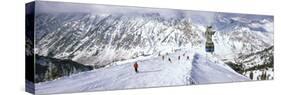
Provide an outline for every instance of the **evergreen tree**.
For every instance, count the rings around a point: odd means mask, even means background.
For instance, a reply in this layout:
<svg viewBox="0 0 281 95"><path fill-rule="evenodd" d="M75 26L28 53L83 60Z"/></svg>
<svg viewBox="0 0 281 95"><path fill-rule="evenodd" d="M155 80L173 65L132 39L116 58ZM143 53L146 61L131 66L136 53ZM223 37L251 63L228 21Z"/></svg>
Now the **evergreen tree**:
<svg viewBox="0 0 281 95"><path fill-rule="evenodd" d="M250 79L254 80L253 79L253 71L251 71L250 74Z"/></svg>

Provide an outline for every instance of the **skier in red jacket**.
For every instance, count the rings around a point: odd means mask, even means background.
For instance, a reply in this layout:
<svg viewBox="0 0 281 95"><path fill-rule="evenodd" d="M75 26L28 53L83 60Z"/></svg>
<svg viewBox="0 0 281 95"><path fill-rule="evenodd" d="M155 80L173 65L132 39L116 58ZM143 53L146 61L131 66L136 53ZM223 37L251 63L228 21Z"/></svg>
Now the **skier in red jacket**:
<svg viewBox="0 0 281 95"><path fill-rule="evenodd" d="M139 71L138 70L138 66L137 61L134 65L135 72L138 73Z"/></svg>

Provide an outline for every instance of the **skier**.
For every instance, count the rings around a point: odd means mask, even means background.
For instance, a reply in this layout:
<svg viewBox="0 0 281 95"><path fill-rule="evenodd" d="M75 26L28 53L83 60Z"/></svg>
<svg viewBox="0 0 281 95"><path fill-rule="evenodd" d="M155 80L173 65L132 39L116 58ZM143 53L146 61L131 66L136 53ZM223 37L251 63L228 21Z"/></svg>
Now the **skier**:
<svg viewBox="0 0 281 95"><path fill-rule="evenodd" d="M206 46L206 52L210 52L212 55L214 51L214 44L212 40L212 36L214 35L215 31L212 30L212 26L208 26L205 33L206 39L206 43L205 48Z"/></svg>
<svg viewBox="0 0 281 95"><path fill-rule="evenodd" d="M138 73L139 71L138 70L138 66L137 61L134 65L135 72Z"/></svg>
<svg viewBox="0 0 281 95"><path fill-rule="evenodd" d="M170 58L169 57L168 61L169 60L171 64L172 62Z"/></svg>

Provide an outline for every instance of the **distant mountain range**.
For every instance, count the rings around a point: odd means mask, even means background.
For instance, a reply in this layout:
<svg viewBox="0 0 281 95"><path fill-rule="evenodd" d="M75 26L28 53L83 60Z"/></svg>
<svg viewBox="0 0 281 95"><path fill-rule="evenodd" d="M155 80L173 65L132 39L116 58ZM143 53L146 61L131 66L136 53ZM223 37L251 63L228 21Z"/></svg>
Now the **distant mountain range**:
<svg viewBox="0 0 281 95"><path fill-rule="evenodd" d="M36 40L35 53L42 56L46 56L59 59L69 59L84 64L89 64L98 67L102 67L116 61L131 59L136 57L157 54L164 51L170 51L179 48L196 48L204 50L205 36L204 35L206 24L198 23L200 20L200 16L198 19L181 16L178 18L167 18L163 17L158 13L149 13L137 16L129 16L120 14L116 15L96 15L84 13L76 14L67 13L63 14L42 14L44 13L36 15ZM272 18L268 17L259 18L254 16L244 17L232 15L231 16L217 13L212 24L217 32L214 36L215 48L215 55L224 60L232 60L241 54L244 55L263 50L264 49L273 46L273 22Z"/></svg>

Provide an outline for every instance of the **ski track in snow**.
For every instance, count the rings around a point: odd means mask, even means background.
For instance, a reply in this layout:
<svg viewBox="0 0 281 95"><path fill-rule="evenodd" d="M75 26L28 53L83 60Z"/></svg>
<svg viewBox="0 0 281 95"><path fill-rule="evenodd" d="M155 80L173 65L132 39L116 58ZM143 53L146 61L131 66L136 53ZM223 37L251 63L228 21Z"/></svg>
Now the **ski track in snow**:
<svg viewBox="0 0 281 95"><path fill-rule="evenodd" d="M130 62L126 64L122 64L105 68L84 72L70 76L51 81L35 84L36 94L64 93L76 92L83 91L89 91L110 90L123 89L138 88L151 87L168 86L189 85L192 83L197 84L214 83L221 82L225 82L244 81L249 79L237 73L228 67L222 64L218 64L206 59L203 55L198 54L191 51L176 51L176 52L164 56L164 61L161 56L157 57L151 57L151 59L140 60L136 60L139 65L139 73L135 73L133 65L135 61L127 61ZM170 58L171 62L167 59ZM186 57L189 56L189 58Z"/></svg>

